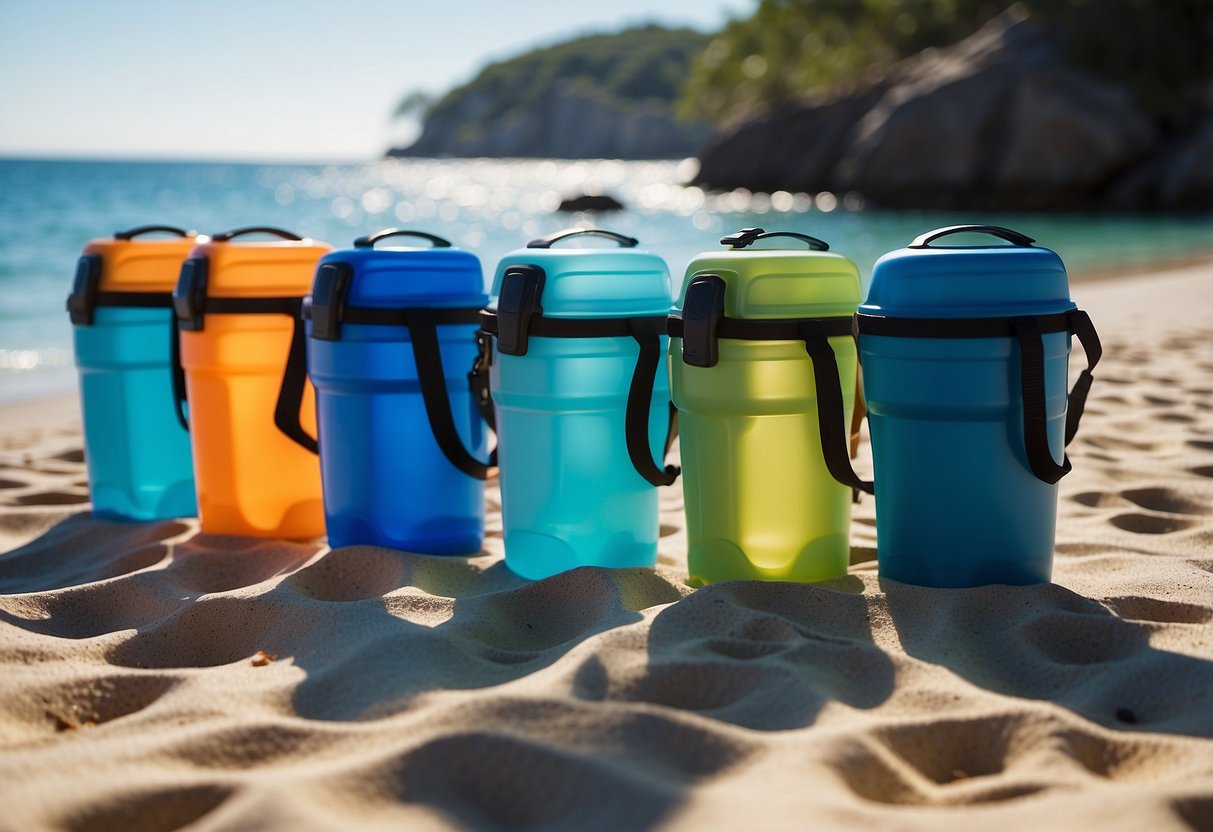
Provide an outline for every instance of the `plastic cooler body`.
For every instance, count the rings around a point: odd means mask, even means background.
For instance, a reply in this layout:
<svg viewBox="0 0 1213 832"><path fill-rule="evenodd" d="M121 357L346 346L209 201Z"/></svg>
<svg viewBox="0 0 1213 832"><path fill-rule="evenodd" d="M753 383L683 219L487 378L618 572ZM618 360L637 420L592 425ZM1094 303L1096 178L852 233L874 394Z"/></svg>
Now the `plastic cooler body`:
<svg viewBox="0 0 1213 832"><path fill-rule="evenodd" d="M172 388L170 358L171 311L166 309L97 308L92 326L74 326L74 352L78 370L88 474L94 514L103 518L147 521L196 516L197 506L188 432L177 421Z"/></svg>
<svg viewBox="0 0 1213 832"><path fill-rule="evenodd" d="M835 481L826 468L821 445L813 368L803 341L749 341L722 339L718 343L719 360L715 367L690 366L681 359L681 339L671 339L669 359L674 403L678 406L690 577L693 586L734 579L821 581L845 575L848 567L851 490ZM686 285L698 274L716 274L726 280L725 315L750 319L850 316L860 299L857 267L839 254L757 249L700 255L688 266ZM852 338L844 336L829 339L837 362L847 425L851 418L856 380L856 349Z"/></svg>
<svg viewBox="0 0 1213 832"><path fill-rule="evenodd" d="M506 564L517 574L534 580L581 566L650 567L656 563L659 534L658 491L633 468L626 445L625 418L629 389L640 349L634 339L625 337L553 338L531 336L526 355L504 355L494 350L491 384L496 409ZM506 266L517 264L539 265L547 277L540 304L546 317L593 318L667 315L672 302L668 269L660 258L641 250L583 249L542 250L526 249L510 253L498 267L492 295L497 296ZM666 338L661 336L662 356L653 386L648 428L650 449L655 461L663 457L668 424L669 387L665 359Z"/></svg>
<svg viewBox="0 0 1213 832"><path fill-rule="evenodd" d="M902 338L864 334L858 339L874 461L879 574L884 578L933 587L968 587L989 584L1024 585L1050 581L1056 525L1057 485L1044 483L1031 472L1025 450L1018 342L1013 338ZM1061 259L1045 248L975 247L904 250L887 255L876 264L868 298L858 311L895 318L975 318L1053 314L1074 309ZM1068 383L1069 333L1043 334L1048 438L1055 460L1062 459Z"/></svg>
<svg viewBox="0 0 1213 832"><path fill-rule="evenodd" d="M321 536L325 530L319 465L316 456L288 439L275 425L274 414L295 324L287 314L206 314L202 330L179 332L182 364L185 370L201 529L203 533L303 539ZM309 289L316 262L328 248L321 243L213 243L199 246L190 256L207 258L210 297L245 297L304 296ZM302 405L302 424L307 431L315 432L315 397L309 382Z"/></svg>
<svg viewBox="0 0 1213 832"><path fill-rule="evenodd" d="M621 338L532 338L527 356L494 355L492 389L496 409L507 565L515 572L532 580L580 566L639 567L655 565L659 535L658 491L635 471L625 442L625 414L629 388L639 349L633 340ZM669 386L662 366L655 382L649 417L650 450L656 460L662 457L668 424Z"/></svg>
<svg viewBox="0 0 1213 832"><path fill-rule="evenodd" d="M458 470L443 454L433 433L422 398L412 343L407 326L342 324L338 340L308 339L308 372L316 387L321 471L330 546L369 544L433 555L467 555L482 548L485 522L483 482ZM352 306L394 308L474 308L487 303L480 263L472 254L454 249L380 249L334 251L322 263L346 263L354 269L347 303ZM488 434L468 386L468 374L477 355L476 325L438 325L437 331L448 395L457 431L467 451L480 460L488 457Z"/></svg>

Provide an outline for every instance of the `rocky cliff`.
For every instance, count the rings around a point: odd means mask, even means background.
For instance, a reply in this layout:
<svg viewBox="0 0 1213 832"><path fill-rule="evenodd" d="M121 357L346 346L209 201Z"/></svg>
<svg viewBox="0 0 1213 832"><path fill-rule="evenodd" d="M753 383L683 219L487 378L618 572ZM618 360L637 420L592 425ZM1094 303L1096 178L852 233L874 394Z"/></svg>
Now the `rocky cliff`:
<svg viewBox="0 0 1213 832"><path fill-rule="evenodd" d="M894 207L1053 209L1105 207L1213 208L1213 107L1194 117L1179 135L1166 136L1124 90L1066 65L1053 38L1016 6L993 20L978 32L952 47L927 50L894 66L882 79L850 94L806 103L737 123L715 135L700 152L698 184L716 189L742 187L754 190L857 191L876 204Z"/></svg>
<svg viewBox="0 0 1213 832"><path fill-rule="evenodd" d="M677 121L675 111L690 64L706 45L707 36L690 30L646 26L608 35L592 35L533 51L486 67L469 83L448 93L426 113L420 138L410 147L389 151L391 156L609 158L683 158L692 154L709 137L708 127Z"/></svg>
<svg viewBox="0 0 1213 832"><path fill-rule="evenodd" d="M531 105L515 108L497 118L484 118L492 93L486 91L467 95L454 106L432 114L425 122L423 133L411 147L390 151L392 156L519 157L650 159L684 158L693 154L710 135L707 127L700 125L687 125L675 120L670 107L659 103L643 103L625 106L605 96L576 89L571 83L558 84L550 95Z"/></svg>

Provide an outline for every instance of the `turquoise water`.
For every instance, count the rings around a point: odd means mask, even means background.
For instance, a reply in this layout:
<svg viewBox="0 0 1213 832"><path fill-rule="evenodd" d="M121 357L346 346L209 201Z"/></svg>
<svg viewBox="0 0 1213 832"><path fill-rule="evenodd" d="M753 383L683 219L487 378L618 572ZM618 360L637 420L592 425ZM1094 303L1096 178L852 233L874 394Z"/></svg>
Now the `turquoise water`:
<svg viewBox="0 0 1213 832"><path fill-rule="evenodd" d="M243 225L276 225L341 246L367 232L390 226L412 227L440 234L478 254L489 272L499 257L531 238L569 225L594 223L588 216L553 213L563 195L585 192L612 193L628 210L598 218L598 224L638 237L646 247L664 257L677 277L696 252L714 246L720 235L748 225L802 231L824 239L856 261L865 276L877 257L933 227L971 221L1009 225L1058 251L1074 274L1110 266L1151 266L1163 260L1213 248L1213 225L1209 217L963 214L865 210L855 195L729 192L713 195L679 185L689 175L688 163L652 162L513 160L397 160L342 166L0 160L0 401L70 391L75 384L70 352L70 329L63 305L83 243L125 227L151 223L181 224L208 234Z"/></svg>

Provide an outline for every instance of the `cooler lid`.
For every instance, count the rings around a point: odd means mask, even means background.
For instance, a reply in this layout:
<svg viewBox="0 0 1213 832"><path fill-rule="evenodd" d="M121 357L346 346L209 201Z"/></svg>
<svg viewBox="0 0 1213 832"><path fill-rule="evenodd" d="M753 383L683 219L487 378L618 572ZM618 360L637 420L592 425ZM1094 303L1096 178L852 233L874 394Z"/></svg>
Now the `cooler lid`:
<svg viewBox="0 0 1213 832"><path fill-rule="evenodd" d="M288 231L271 227L245 227L217 234L192 249L189 260L207 259L207 294L228 297L304 296L310 291L317 261L332 249L328 244L299 236ZM236 239L252 235L267 235L274 239Z"/></svg>
<svg viewBox="0 0 1213 832"><path fill-rule="evenodd" d="M347 265L351 274L346 302L353 306L396 308L421 307L483 307L488 301L481 264L474 254L452 246L450 242L438 236L424 232L392 228L358 238L351 248L329 252L320 260L318 270L327 265ZM402 237L405 244L377 247L376 243Z"/></svg>
<svg viewBox="0 0 1213 832"><path fill-rule="evenodd" d="M1034 245L1035 240L1011 229L986 225L960 225L936 229L915 239L908 247L885 254L875 264L866 300L859 308L860 313L888 317L931 318L978 318L1052 314L1076 308L1070 297L1067 275L1061 259L1054 251ZM955 240L941 245L935 241L957 234L995 236L1007 244L981 240L977 244L957 245Z"/></svg>
<svg viewBox="0 0 1213 832"><path fill-rule="evenodd" d="M86 244L82 253L85 258L98 258L96 269L99 276L98 291L147 292L171 292L176 284L181 265L195 245L206 240L194 231L166 225L148 225L115 232L112 238L95 239ZM170 236L148 237L154 234Z"/></svg>
<svg viewBox="0 0 1213 832"><path fill-rule="evenodd" d="M830 251L827 243L806 234L787 231L768 232L761 228L746 228L720 239L726 250L700 253L688 265L678 303L681 309L689 285L695 277L708 274L720 276L725 284L724 314L730 317L753 319L808 318L853 314L861 297L859 273L855 264L845 256ZM755 242L773 238L787 239L787 248L750 248Z"/></svg>
<svg viewBox="0 0 1213 832"><path fill-rule="evenodd" d="M543 271L544 278L538 304L546 318L601 318L667 315L672 303L671 279L667 265L658 255L637 248L637 239L602 229L569 229L529 242L527 247L509 253L498 264L493 281L490 308L495 310L503 279L507 271L516 267L537 267ZM603 237L618 245L612 247L578 248L554 247L562 241L583 236Z"/></svg>

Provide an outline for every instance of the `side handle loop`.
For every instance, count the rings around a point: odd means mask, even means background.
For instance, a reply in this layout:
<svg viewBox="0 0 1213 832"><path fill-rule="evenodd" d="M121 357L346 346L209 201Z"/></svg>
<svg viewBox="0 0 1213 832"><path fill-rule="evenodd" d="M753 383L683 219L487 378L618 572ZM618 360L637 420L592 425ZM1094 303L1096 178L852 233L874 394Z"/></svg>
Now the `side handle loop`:
<svg viewBox="0 0 1213 832"><path fill-rule="evenodd" d="M673 484L680 473L680 467L673 465L660 466L653 461L649 438L649 420L654 383L661 359L660 325L649 326L633 319L631 323L632 335L640 350L631 381L625 414L625 436L629 457L638 474L654 486L665 486ZM668 452L677 430L677 410L671 409L664 448Z"/></svg>
<svg viewBox="0 0 1213 832"><path fill-rule="evenodd" d="M458 433L451 409L433 310L424 308L409 310L407 323L413 348L423 401L432 432L444 456L461 472L480 480L487 479L489 468L496 460L496 450L492 451L489 463L480 462L469 453Z"/></svg>
<svg viewBox="0 0 1213 832"><path fill-rule="evenodd" d="M1072 465L1064 450L1076 434L1093 379L1092 372L1102 354L1102 347L1088 315L1080 309L1070 313L1071 328L1084 349L1088 363L1069 394L1063 448L1063 458L1060 464L1055 461L1049 445L1045 382L1045 364L1042 332L1036 318L1018 319L1014 325L1014 332L1020 348L1020 378L1025 449L1031 471L1043 482L1053 485L1072 470Z"/></svg>
<svg viewBox="0 0 1213 832"><path fill-rule="evenodd" d="M853 470L848 449L849 444L848 427L845 418L844 403L836 356L831 346L827 335L814 331L806 324L802 332L806 350L812 362L816 397L818 402L819 426L823 456L828 470L836 481L853 489L874 495L874 482L862 480Z"/></svg>
<svg viewBox="0 0 1213 832"><path fill-rule="evenodd" d="M306 346L306 330L302 314L302 301L292 316L292 337L274 415L274 423L282 433L313 454L318 454L318 441L302 427L301 412L307 377Z"/></svg>

